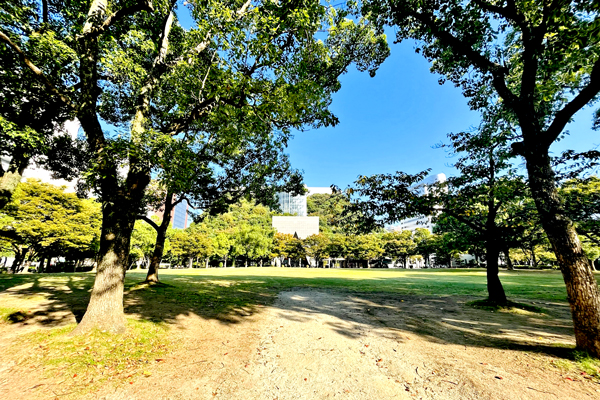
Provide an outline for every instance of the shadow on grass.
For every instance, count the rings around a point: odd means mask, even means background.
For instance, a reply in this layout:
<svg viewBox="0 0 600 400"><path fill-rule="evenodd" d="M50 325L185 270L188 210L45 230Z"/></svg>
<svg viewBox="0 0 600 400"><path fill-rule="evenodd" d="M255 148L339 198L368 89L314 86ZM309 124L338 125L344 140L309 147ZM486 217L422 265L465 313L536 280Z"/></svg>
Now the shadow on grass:
<svg viewBox="0 0 600 400"><path fill-rule="evenodd" d="M449 284L440 279L423 282L408 279L394 278L360 279L271 276L260 273L252 275L245 272L240 275L176 275L162 274L163 283L150 285L140 282L145 277L139 273L128 273L125 286L125 313L145 320L175 324L181 316L197 316L201 318L217 320L225 324L235 324L271 305L280 307L278 311L283 318L310 318L318 313L337 317L327 326L342 335L359 338L366 326L374 329L387 328L387 333L411 332L433 342L544 353L566 358L572 358L571 342L573 335L568 304L559 302L542 302L547 314L526 311L513 313L471 308L466 303L485 296L485 278L471 280L459 279ZM88 303L94 276L90 274L46 274L34 275L0 276L0 294L19 299L43 298L24 319L13 323L55 326L81 320ZM304 293L297 301L275 302L279 293L299 289ZM322 293L334 294L325 302L313 300ZM404 340L402 334L396 334L398 341Z"/></svg>

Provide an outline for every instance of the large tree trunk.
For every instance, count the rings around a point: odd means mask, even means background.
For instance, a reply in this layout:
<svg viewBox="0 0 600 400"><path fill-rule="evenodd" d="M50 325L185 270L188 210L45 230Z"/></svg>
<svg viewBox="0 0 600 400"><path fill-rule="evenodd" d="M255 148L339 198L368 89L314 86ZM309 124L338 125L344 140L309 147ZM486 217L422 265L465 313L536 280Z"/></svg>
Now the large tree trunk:
<svg viewBox="0 0 600 400"><path fill-rule="evenodd" d="M157 232L157 236L153 253L148 270L147 276L145 282L148 283L159 283L158 271L161 260L162 260L168 227L171 219L171 214L175 206L173 199L173 193L168 190L164 205L163 218L160 226L152 225Z"/></svg>
<svg viewBox="0 0 600 400"><path fill-rule="evenodd" d="M489 300L494 303L502 305L507 303L507 299L501 282L499 278L499 269L498 260L500 251L493 237L488 237L486 245L487 250L486 252L487 274L487 285Z"/></svg>
<svg viewBox="0 0 600 400"><path fill-rule="evenodd" d="M547 150L534 148L525 154L529 179L529 183L543 227L555 252L566 286L568 299L572 314L577 348L588 352L595 357L600 357L600 294L596 280L588 261L582 250L580 242L572 223L565 215L557 192L554 173L551 166Z"/></svg>
<svg viewBox="0 0 600 400"><path fill-rule="evenodd" d="M131 235L135 221L135 213L131 213L131 205L127 202L104 202L103 219L100 246L100 261L97 267L96 277L89 304L84 317L72 334L82 334L95 328L104 331L115 333L123 333L126 328L126 324L123 306L124 281L129 252Z"/></svg>

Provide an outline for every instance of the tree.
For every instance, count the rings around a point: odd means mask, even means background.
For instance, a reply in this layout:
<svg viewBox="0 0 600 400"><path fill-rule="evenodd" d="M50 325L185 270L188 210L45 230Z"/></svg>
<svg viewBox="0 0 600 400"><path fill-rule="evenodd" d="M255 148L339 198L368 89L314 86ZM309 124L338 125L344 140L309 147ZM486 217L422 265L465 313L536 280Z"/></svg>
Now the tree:
<svg viewBox="0 0 600 400"><path fill-rule="evenodd" d="M290 259L297 260L298 262L298 266L302 268L302 260L306 258L306 251L304 247L301 239L294 237L289 241L288 251ZM309 266L307 262L307 269Z"/></svg>
<svg viewBox="0 0 600 400"><path fill-rule="evenodd" d="M566 182L560 187L560 193L564 201L564 205L566 212L571 220L575 223L578 234L584 236L599 247L600 243L600 178L594 176L581 179L573 179Z"/></svg>
<svg viewBox="0 0 600 400"><path fill-rule="evenodd" d="M364 235L357 235L349 237L347 250L350 257L359 260L367 260L367 267L370 268L370 261L379 258L384 252L383 244L378 236L374 234L368 234Z"/></svg>
<svg viewBox="0 0 600 400"><path fill-rule="evenodd" d="M130 263L143 258L146 268L150 263L150 259L153 252L157 234L154 228L147 223L142 221L136 221L131 238Z"/></svg>
<svg viewBox="0 0 600 400"><path fill-rule="evenodd" d="M349 236L342 234L332 234L329 238L330 242L327 251L330 257L335 258L343 258L347 257L348 253L349 240Z"/></svg>
<svg viewBox="0 0 600 400"><path fill-rule="evenodd" d="M600 295L597 284L572 223L565 213L557 189L549 148L562 135L566 125L580 109L596 100L600 89L600 54L597 49L600 38L596 33L599 16L598 2L576 1L504 1L414 0L410 1L364 0L363 13L380 26L393 25L397 30L397 40L414 39L420 41L417 50L433 63L431 70L461 87L472 108L483 108L500 101L510 120L517 124L520 140L512 144L514 154L524 157L529 178L528 183L544 228L555 252L565 281L574 324L577 347L600 358ZM488 88L493 88L495 94L491 97Z"/></svg>
<svg viewBox="0 0 600 400"><path fill-rule="evenodd" d="M164 199L161 207L163 218L161 224L156 224L149 220L147 216L139 216L154 227L157 232L155 248L145 282L152 283L158 282L158 266L162 258L166 231L175 207L179 203L186 202L193 208L202 210L206 214L214 214L226 211L227 207L237 202L244 197L251 197L267 205L271 205L277 191L286 191L295 192L304 188L301 175L292 169L287 156L283 152L286 145L280 134L263 135L247 134L241 129L232 127L245 125L243 121L237 121L232 116L217 127L218 131L203 143L201 151L192 150L179 146L171 149L173 154L167 158L172 161L161 166L158 183L168 189L160 191ZM235 136L243 136L246 140L232 140L232 134L219 135L219 132L236 130L240 131ZM150 208L156 208L156 202L150 201Z"/></svg>
<svg viewBox="0 0 600 400"><path fill-rule="evenodd" d="M54 45L51 37L44 32L50 27L57 29L56 21L36 21L36 15L30 12L36 8L36 1L19 0L12 2L1 2L0 24L6 29L15 32L23 21L14 16L26 17L25 27L31 29L31 40L21 44L21 54L6 46L0 46L0 86L2 94L0 105L0 156L9 160L7 168L0 164L0 210L8 204L25 170L32 160L39 162L53 149L57 139L64 146L68 140L68 136L54 137L59 133L56 127L60 127L73 115L68 109L48 95L45 84L36 77L36 71L23 67L22 57L34 58L46 55L53 58L50 70L56 71L63 64L69 64L70 52L63 47ZM2 32L2 41L6 42L7 36Z"/></svg>
<svg viewBox="0 0 600 400"><path fill-rule="evenodd" d="M292 253L293 253L292 244L294 236L290 234L285 234L276 232L274 236L271 256L277 259L277 266L281 266L286 258L290 258Z"/></svg>
<svg viewBox="0 0 600 400"><path fill-rule="evenodd" d="M449 148L460 157L454 165L460 172L459 176L450 178L446 181L429 184L422 181L429 170L411 176L401 172L358 178L355 188L350 188L349 195L357 193L358 197L352 207L365 215L364 229L370 229L369 225L397 222L405 218L426 215L441 223L437 231L460 231L467 234L472 242L480 244L485 250L489 301L499 304L506 304L507 299L498 275L499 270L498 259L501 251L508 251L509 243L514 238L515 222L503 225L502 221L506 219L508 205L521 201L526 192L524 181L515 178L515 172L508 159L505 135L511 131L502 125L495 114L484 114L484 121L477 131L448 134L451 144L439 146ZM418 252L428 265L434 251L429 231L418 227L414 236ZM466 251L468 244L464 242L466 235L446 235L443 239L445 252ZM462 243L449 241L453 237L459 238Z"/></svg>
<svg viewBox="0 0 600 400"><path fill-rule="evenodd" d="M193 260L197 258L206 259L213 253L213 245L212 240L209 236L197 229L197 226L193 226L185 230L175 230L172 235L171 240L171 254L180 260L180 264L182 264L183 259L188 259L190 268L193 264Z"/></svg>
<svg viewBox="0 0 600 400"><path fill-rule="evenodd" d="M321 261L325 258L329 257L330 241L328 237L321 233L319 234L314 234L309 236L303 240L303 244L305 251L306 255L314 259L316 263L316 267L318 267Z"/></svg>
<svg viewBox="0 0 600 400"><path fill-rule="evenodd" d="M94 328L115 332L124 332L123 285L133 227L137 216L143 213L142 200L154 169L173 160L164 158L169 149L182 143L201 152L200 142L217 132L220 136L230 134L231 141L243 141L248 134L271 134L275 131L284 133L281 140L286 141L292 128L333 124L338 121L328 110L332 94L340 88L338 77L354 62L360 70L374 71L388 54L385 36L374 34L365 20L353 21L345 18L346 12L338 12L315 1L309 3L229 0L189 3L196 25L187 31L176 23L177 2L173 0L112 2L95 0L90 3L70 2L18 2L10 21L0 20L0 39L13 56L19 57L19 68L29 69L44 89L44 95L78 119L86 135L89 166L86 176L102 202L103 219L98 270L88 309L74 333L82 333ZM215 128L232 115L246 123L245 129L223 131ZM319 29L328 32L326 41L319 40L314 36ZM51 54L59 49L62 59Z"/></svg>
<svg viewBox="0 0 600 400"><path fill-rule="evenodd" d="M100 231L100 206L95 200L84 200L77 198L74 193L66 193L63 187L46 184L34 179L30 179L19 185L15 191L11 201L0 214L0 235L11 242L15 251L16 259L12 270L18 269L23 261L27 252L32 252L35 256L49 259L54 256L63 255L67 256L71 253L89 254L98 239Z"/></svg>
<svg viewBox="0 0 600 400"><path fill-rule="evenodd" d="M332 194L314 194L307 197L307 214L310 216L319 216L320 231L323 233L341 233L345 232L343 214L344 209L348 204L347 198L340 193L334 193Z"/></svg>
<svg viewBox="0 0 600 400"><path fill-rule="evenodd" d="M400 260L405 268L407 267L407 260L409 255L411 255L416 248L416 244L413 240L412 232L408 231L394 231L392 232L384 233L381 237L383 241L384 252L384 256L391 258L394 264Z"/></svg>

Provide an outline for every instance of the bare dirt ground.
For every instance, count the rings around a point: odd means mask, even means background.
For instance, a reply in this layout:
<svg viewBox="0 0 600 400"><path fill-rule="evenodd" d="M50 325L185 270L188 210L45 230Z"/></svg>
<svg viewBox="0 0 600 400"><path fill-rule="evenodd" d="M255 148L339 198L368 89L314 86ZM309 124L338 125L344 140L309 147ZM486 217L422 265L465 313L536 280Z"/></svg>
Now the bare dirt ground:
<svg viewBox="0 0 600 400"><path fill-rule="evenodd" d="M566 304L538 304L548 311L546 315L530 313L495 313L464 306L467 299L459 297L416 297L301 290L281 292L273 305L242 313L236 323L203 318L193 314L178 317L172 324L172 339L179 344L176 350L149 368L150 375L132 381L106 385L96 392L87 392L79 398L112 400L126 399L352 399L600 399L600 385L588 377L559 367L564 348L556 345L574 344L569 311ZM60 392L60 384L34 370L20 366L10 344L24 332L39 329L43 322L33 319L24 324L3 325L0 329L0 399L47 399L68 397L70 393ZM69 321L66 315L61 323Z"/></svg>

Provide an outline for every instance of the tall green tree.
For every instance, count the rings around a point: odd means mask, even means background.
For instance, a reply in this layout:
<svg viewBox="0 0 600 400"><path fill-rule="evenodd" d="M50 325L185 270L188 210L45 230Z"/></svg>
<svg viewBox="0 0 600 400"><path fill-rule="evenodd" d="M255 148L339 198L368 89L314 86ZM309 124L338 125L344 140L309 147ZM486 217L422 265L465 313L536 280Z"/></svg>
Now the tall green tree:
<svg viewBox="0 0 600 400"><path fill-rule="evenodd" d="M414 254L414 250L416 249L416 243L414 242L412 232L406 230L399 232L397 231L384 233L381 237L383 241L384 256L391 258L394 265L397 261L401 261L405 269L407 266L407 260L410 255Z"/></svg>
<svg viewBox="0 0 600 400"><path fill-rule="evenodd" d="M372 234L365 234L363 235L354 235L349 237L347 251L350 258L357 260L366 261L368 269L371 267L371 261L380 257L384 254L383 244L378 235Z"/></svg>
<svg viewBox="0 0 600 400"><path fill-rule="evenodd" d="M329 257L330 241L326 235L320 233L318 234L314 234L307 237L303 240L303 245L307 256L313 258L316 263L317 268L322 260Z"/></svg>
<svg viewBox="0 0 600 400"><path fill-rule="evenodd" d="M176 15L178 2L174 0L139 0L123 1L93 0L89 2L30 2L24 0L7 13L14 18L0 21L0 40L19 61L18 67L30 70L48 98L79 120L86 136L89 165L87 180L101 198L103 215L99 266L88 309L75 332L80 333L96 328L114 332L124 332L123 286L132 230L137 216L143 213L142 201L154 169L174 160L165 158L168 149L184 143L190 148L201 151L201 142L213 134L229 135L232 141L244 141L247 135L271 134L275 130L283 132L284 142L293 128L334 124L337 120L328 110L332 94L340 88L338 77L354 62L360 69L374 71L389 52L384 36L374 34L365 20L355 21L345 18L344 13L314 1L304 3L238 0L193 1L188 4L195 23L193 28L187 30L178 25ZM216 130L230 116L245 123L244 129ZM314 37L319 29L328 32L324 41Z"/></svg>
<svg viewBox="0 0 600 400"><path fill-rule="evenodd" d="M307 197L307 214L310 216L318 216L319 218L320 231L323 233L343 233L345 230L344 223L343 212L348 203L348 199L340 193L335 193L331 194L314 194Z"/></svg>
<svg viewBox="0 0 600 400"><path fill-rule="evenodd" d="M271 256L276 258L276 265L281 267L284 262L284 260L290 258L293 251L292 244L294 237L293 235L280 233L276 232L274 236Z"/></svg>
<svg viewBox="0 0 600 400"><path fill-rule="evenodd" d="M544 228L555 252L563 274L573 318L577 347L600 358L600 292L571 220L567 216L559 196L549 148L564 132L565 126L580 109L597 101L600 90L600 53L598 29L600 10L596 1L570 1L468 0L364 0L363 12L381 26L390 25L396 28L397 40L414 39L418 41L417 51L432 62L431 70L461 87L472 108L484 108L499 101L517 127L520 139L513 144L514 154L524 158L528 175L529 186ZM493 88L494 95L490 98L488 88Z"/></svg>
<svg viewBox="0 0 600 400"><path fill-rule="evenodd" d="M15 191L11 201L0 213L0 235L12 243L16 256L16 262L13 269L19 268L27 252L31 252L40 257L49 258L59 256L67 256L71 253L88 253L93 255L100 233L100 221L101 217L100 204L94 200L81 200L73 193L64 192L64 187L59 187L32 179L20 184Z"/></svg>

